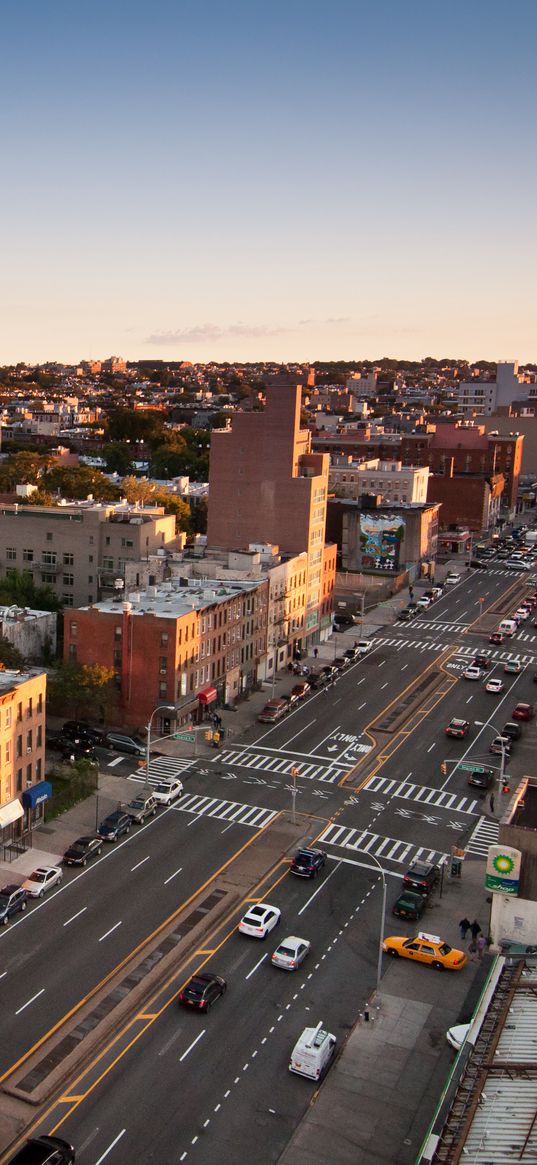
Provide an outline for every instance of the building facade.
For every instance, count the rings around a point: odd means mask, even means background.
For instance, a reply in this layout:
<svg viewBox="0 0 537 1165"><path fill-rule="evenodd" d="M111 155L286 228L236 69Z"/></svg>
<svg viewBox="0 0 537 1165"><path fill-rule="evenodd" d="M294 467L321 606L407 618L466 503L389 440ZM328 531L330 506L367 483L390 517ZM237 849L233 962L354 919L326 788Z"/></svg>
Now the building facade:
<svg viewBox="0 0 537 1165"><path fill-rule="evenodd" d="M53 790L45 779L45 725L46 673L39 669L30 669L24 672L0 670L0 852L4 861L10 847L22 844L25 836L30 833L33 825L42 815L44 803Z"/></svg>
<svg viewBox="0 0 537 1165"><path fill-rule="evenodd" d="M334 455L330 459L329 482L330 491L341 497L359 498L366 493L382 497L383 502L387 504L412 503L420 504L427 501L427 485L429 474L429 467L403 466L402 461L382 461L376 458L358 462L354 461L350 455Z"/></svg>

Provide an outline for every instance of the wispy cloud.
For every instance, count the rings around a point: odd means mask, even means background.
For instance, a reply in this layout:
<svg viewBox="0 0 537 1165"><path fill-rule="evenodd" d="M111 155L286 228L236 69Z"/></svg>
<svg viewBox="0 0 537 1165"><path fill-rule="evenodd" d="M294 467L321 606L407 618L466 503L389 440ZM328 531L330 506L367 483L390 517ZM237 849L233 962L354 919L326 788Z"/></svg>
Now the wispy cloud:
<svg viewBox="0 0 537 1165"><path fill-rule="evenodd" d="M324 320L302 319L295 324L287 325L251 324L240 321L225 325L219 325L208 322L191 326L154 332L145 339L147 344L158 346L181 346L179 345L221 341L230 338L255 339L284 335L304 329L319 330L324 328L344 325L352 323L350 317L330 317Z"/></svg>

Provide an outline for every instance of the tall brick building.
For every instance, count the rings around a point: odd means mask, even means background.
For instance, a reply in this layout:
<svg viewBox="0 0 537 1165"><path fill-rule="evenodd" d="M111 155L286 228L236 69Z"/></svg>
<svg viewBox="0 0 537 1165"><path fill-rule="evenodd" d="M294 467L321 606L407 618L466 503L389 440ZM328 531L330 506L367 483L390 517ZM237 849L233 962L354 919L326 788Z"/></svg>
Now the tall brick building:
<svg viewBox="0 0 537 1165"><path fill-rule="evenodd" d="M328 454L311 452L311 434L300 427L301 386L282 377L273 381L267 388L266 409L261 413L235 414L231 430L214 432L211 441L208 525L208 545L217 549L238 550L261 544L272 544L288 555L307 552L306 604L305 624L301 631L301 644L305 647L319 637L319 633L331 623L326 600L333 590L335 578L335 550L325 545L325 536L329 459Z"/></svg>

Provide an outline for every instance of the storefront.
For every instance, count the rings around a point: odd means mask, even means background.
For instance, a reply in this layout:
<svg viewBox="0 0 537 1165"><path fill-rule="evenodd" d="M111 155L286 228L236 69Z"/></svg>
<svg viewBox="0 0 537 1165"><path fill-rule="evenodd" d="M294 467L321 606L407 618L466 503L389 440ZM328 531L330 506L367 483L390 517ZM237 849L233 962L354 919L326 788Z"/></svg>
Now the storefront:
<svg viewBox="0 0 537 1165"><path fill-rule="evenodd" d="M25 831L31 832L32 829L44 819L44 808L46 801L52 797L53 793L53 789L51 783L45 780L34 785L25 790L22 794L22 806L26 812Z"/></svg>
<svg viewBox="0 0 537 1165"><path fill-rule="evenodd" d="M22 820L24 815L23 806L18 798L7 803L0 807L0 854L3 860L11 860L9 857L9 850L18 844L20 845L22 830Z"/></svg>

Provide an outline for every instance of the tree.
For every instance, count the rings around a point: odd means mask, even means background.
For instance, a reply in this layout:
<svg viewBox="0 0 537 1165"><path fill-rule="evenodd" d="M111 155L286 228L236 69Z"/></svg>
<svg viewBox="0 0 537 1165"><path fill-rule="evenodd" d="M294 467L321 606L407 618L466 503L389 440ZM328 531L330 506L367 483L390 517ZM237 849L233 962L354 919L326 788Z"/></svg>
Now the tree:
<svg viewBox="0 0 537 1165"><path fill-rule="evenodd" d="M16 485L29 483L37 484L42 475L51 465L53 461L51 457L27 451L21 451L10 455L0 464L0 488L4 491L14 491Z"/></svg>
<svg viewBox="0 0 537 1165"><path fill-rule="evenodd" d="M62 611L63 606L62 601L47 584L37 586L31 573L14 571L0 579L0 603L7 605L16 605L20 607L28 607L34 610Z"/></svg>
<svg viewBox="0 0 537 1165"><path fill-rule="evenodd" d="M47 690L47 708L51 714L68 715L75 719L109 719L117 707L118 701L118 692L114 680L114 671L99 664L81 665L75 663L59 664L56 671L49 679Z"/></svg>
<svg viewBox="0 0 537 1165"><path fill-rule="evenodd" d="M91 494L96 501L110 502L119 499L120 493L117 487L111 484L105 474L98 470L85 466L72 467L68 466L56 466L48 471L42 478L43 489L58 493L63 497L75 499L84 499Z"/></svg>
<svg viewBox="0 0 537 1165"><path fill-rule="evenodd" d="M120 475L126 475L132 473L132 455L130 447L126 443L117 442L105 444L102 453L108 473L117 473Z"/></svg>
<svg viewBox="0 0 537 1165"><path fill-rule="evenodd" d="M17 648L5 637L0 635L0 668L14 670L23 670L25 666L25 658Z"/></svg>
<svg viewBox="0 0 537 1165"><path fill-rule="evenodd" d="M174 494L167 493L165 490L155 491L154 500L154 504L163 507L166 514L174 514L176 517L176 529L189 533L191 529L191 510L190 505L186 501Z"/></svg>
<svg viewBox="0 0 537 1165"><path fill-rule="evenodd" d="M128 441L135 443L143 441L151 444L162 439L163 417L160 413L156 413L152 411L134 410L122 408L113 411L109 414L106 425L108 438L113 441Z"/></svg>
<svg viewBox="0 0 537 1165"><path fill-rule="evenodd" d="M121 480L120 486L121 494L131 504L139 503L143 505L149 504L153 504L156 486L145 477L139 479L130 475Z"/></svg>

